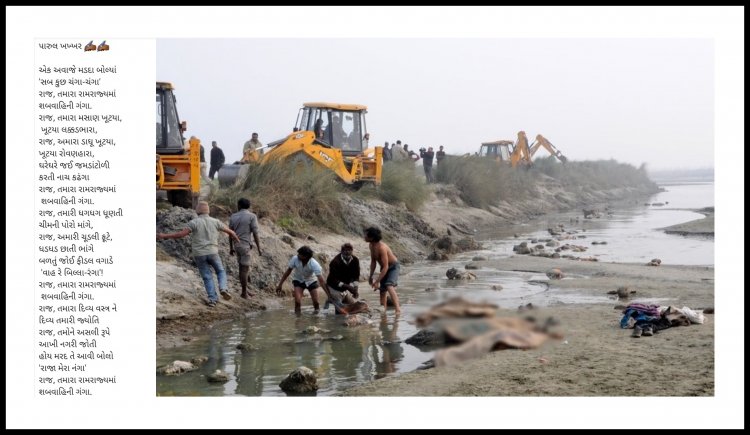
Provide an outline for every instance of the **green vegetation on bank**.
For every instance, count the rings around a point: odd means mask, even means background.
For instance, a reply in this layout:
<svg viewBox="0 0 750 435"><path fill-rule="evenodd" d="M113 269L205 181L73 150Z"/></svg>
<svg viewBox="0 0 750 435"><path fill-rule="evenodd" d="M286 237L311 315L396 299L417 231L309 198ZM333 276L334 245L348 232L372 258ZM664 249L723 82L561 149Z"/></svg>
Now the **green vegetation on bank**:
<svg viewBox="0 0 750 435"><path fill-rule="evenodd" d="M331 171L315 170L299 170L294 163L284 162L272 162L261 165L249 164L246 179L239 185L212 192L211 201L235 210L237 198L245 197L251 200L253 211L260 216L267 216L289 229L304 228L306 224L321 226L335 231L342 227L342 207L339 198L344 188Z"/></svg>
<svg viewBox="0 0 750 435"><path fill-rule="evenodd" d="M632 165L618 162L614 160L584 161L570 161L563 165L550 155L549 157L536 159L530 171L544 174L557 180L564 186L571 186L591 187L597 189L609 189L623 187L639 187L656 189L657 185L649 179L645 164L637 168Z"/></svg>
<svg viewBox="0 0 750 435"><path fill-rule="evenodd" d="M514 168L489 158L476 156L456 157L451 156L437 168L436 175L438 182L455 185L460 193L462 200L473 207L484 208L494 205L501 201L530 199L536 195L535 185L542 175L550 177L559 183L563 187L600 190L624 187L632 187L656 190L658 186L649 179L644 164L639 168L612 160L602 161L570 161L564 164L551 157L536 159L530 168L518 167Z"/></svg>
<svg viewBox="0 0 750 435"><path fill-rule="evenodd" d="M249 164L247 177L241 185L225 189L212 189L211 201L234 211L238 197L244 196L252 201L254 211L260 216L267 216L286 229L303 229L309 226L317 226L339 231L346 226L345 218L346 200L352 197L375 198L391 204L404 204L409 211L417 211L428 199L430 192L419 167L410 161L397 162L391 161L383 165L382 182L379 188L367 183L358 191L339 182L333 172L312 167L302 168L290 162L274 162L261 165ZM645 166L639 168L612 160L602 161L572 161L562 164L553 157L536 159L531 168L514 168L487 158L474 156L458 157L451 156L438 165L435 172L437 182L455 185L463 201L472 207L487 208L504 201L533 199L539 195L537 185L543 179L545 183L554 182L571 190L601 190L626 187L656 190L657 186L648 177Z"/></svg>
<svg viewBox="0 0 750 435"><path fill-rule="evenodd" d="M411 211L417 211L429 197L429 191L422 177L415 170L412 162L395 163L391 162L383 166L382 185L377 188L371 184L366 184L357 192L353 186L347 186L338 181L333 172L313 167L301 168L293 162L272 162L261 165L249 163L247 176L241 185L223 189L212 189L210 201L224 206L231 210L235 210L237 199L243 196L250 199L253 205L253 210L260 216L268 216L284 228L291 229L303 229L308 225L320 226L337 231L345 226L345 202L349 195L365 198L377 198L391 204L403 203Z"/></svg>
<svg viewBox="0 0 750 435"><path fill-rule="evenodd" d="M492 159L477 156L455 157L446 158L437 168L436 176L437 182L455 185L460 193L461 199L470 206L481 208L486 208L501 201L516 198L523 198L531 196L533 191L533 179L527 171L500 164Z"/></svg>
<svg viewBox="0 0 750 435"><path fill-rule="evenodd" d="M383 165L381 186L365 185L357 194L367 197L376 197L387 203L392 204L404 203L408 210L413 211L417 211L425 202L429 196L429 190L424 180L424 176L419 174L415 169L414 163L410 161L388 161Z"/></svg>

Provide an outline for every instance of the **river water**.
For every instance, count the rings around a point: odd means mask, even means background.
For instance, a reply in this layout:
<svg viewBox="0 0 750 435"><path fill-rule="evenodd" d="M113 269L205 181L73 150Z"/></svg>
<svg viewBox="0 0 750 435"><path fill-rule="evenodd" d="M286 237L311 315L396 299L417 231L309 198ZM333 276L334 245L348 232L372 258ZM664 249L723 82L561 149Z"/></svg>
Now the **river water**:
<svg viewBox="0 0 750 435"><path fill-rule="evenodd" d="M185 346L161 350L157 354L157 365L204 355L210 358L199 370L176 376L156 376L156 394L163 396L286 396L277 384L301 364L314 370L318 378L318 396L332 395L350 387L386 376L412 371L434 356L432 351L424 352L402 341L418 331L413 323L415 316L441 301L460 294L476 301L488 301L509 309L530 302L538 306L584 303L612 303L607 297L578 294L568 291L561 295L534 280L547 281L546 276L527 272L501 272L489 269L474 270L477 281L448 281L444 272L451 267L461 269L476 255L492 259L512 256L512 246L524 240L550 238L546 229L560 223L586 237L572 242L590 247L582 256L597 256L601 261L646 263L653 258L659 258L666 264L703 265L714 266L714 239L665 234L660 228L701 218L703 215L687 210L714 206L714 183L696 183L662 184L664 190L642 201L613 205L610 215L604 214L598 219L582 219L580 211L550 215L526 224L504 227L475 234L484 246L483 250L458 255L448 262L425 262L403 266L398 291L402 306L402 315L396 318L391 309L385 314L373 312L371 325L349 328L342 325L342 316L333 315L333 308L313 314L309 297L304 299L302 316L294 316L292 301L268 301L268 311L249 313L245 319L218 324ZM224 384L207 382L206 376L219 368L229 374L230 380ZM366 285L361 293L372 308L378 305L377 293L366 294ZM327 331L312 337L300 332L312 325ZM249 345L252 350L237 350L237 344ZM591 241L607 241L605 245L591 245ZM491 290L493 286L502 285L502 291ZM664 203L660 207L645 204Z"/></svg>

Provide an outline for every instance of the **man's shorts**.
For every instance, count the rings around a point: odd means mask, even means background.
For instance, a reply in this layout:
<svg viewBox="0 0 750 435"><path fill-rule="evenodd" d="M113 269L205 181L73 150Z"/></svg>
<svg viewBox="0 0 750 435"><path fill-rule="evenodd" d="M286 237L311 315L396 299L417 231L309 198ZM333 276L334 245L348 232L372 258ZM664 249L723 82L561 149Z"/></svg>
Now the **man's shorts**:
<svg viewBox="0 0 750 435"><path fill-rule="evenodd" d="M237 244L234 248L236 256L237 256L239 265L242 266L251 266L251 259L250 254L252 247L245 244Z"/></svg>
<svg viewBox="0 0 750 435"><path fill-rule="evenodd" d="M400 265L397 261L395 264L389 265L388 271L383 279L380 284L380 292L384 294L387 290L388 286L398 287L398 278L400 269Z"/></svg>
<svg viewBox="0 0 750 435"><path fill-rule="evenodd" d="M330 288L331 299L335 305L347 304L351 304L356 302L352 295L348 290L342 291L338 291L332 288Z"/></svg>
<svg viewBox="0 0 750 435"><path fill-rule="evenodd" d="M307 284L304 282L294 280L292 281L294 289L295 288L302 288L303 290L307 289L308 290L314 290L318 288L320 284L316 281L309 284Z"/></svg>

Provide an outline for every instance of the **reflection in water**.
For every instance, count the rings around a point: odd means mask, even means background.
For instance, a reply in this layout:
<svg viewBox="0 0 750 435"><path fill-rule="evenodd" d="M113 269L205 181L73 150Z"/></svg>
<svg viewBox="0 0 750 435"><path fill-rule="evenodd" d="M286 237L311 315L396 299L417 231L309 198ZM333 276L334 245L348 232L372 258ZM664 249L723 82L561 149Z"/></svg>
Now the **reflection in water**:
<svg viewBox="0 0 750 435"><path fill-rule="evenodd" d="M244 349L236 349L235 346L234 355L235 366L233 374L236 381L236 385L235 394L249 396L262 396L263 388L262 380L265 373L264 367L265 359L257 357L257 350L251 347ZM247 343L252 341L248 336L251 330L248 324L243 324L239 329L238 335L240 343Z"/></svg>
<svg viewBox="0 0 750 435"><path fill-rule="evenodd" d="M311 307L303 307L302 315L294 316L292 300L284 301L283 308L250 314L244 319L217 325L202 336L179 348L160 350L157 354L157 366L177 360L187 361L204 354L210 358L198 370L177 376L156 376L156 394L186 396L285 396L277 384L292 371L303 365L314 371L318 378L318 396L329 395L371 380L414 370L434 355L431 351L424 352L402 341L418 331L411 322L415 316L447 298L460 295L474 301L488 301L509 309L528 302L538 306L578 303L611 303L607 297L555 291L528 282L547 278L537 273L518 271L501 271L485 268L473 271L477 276L477 281L446 281L445 272L450 267L462 268L475 255L483 255L491 259L510 256L514 245L528 237L549 237L546 228L575 217L575 212L548 217L531 225L503 228L494 235L478 234L485 247L481 252L458 254L453 261L416 264L403 271L399 284L403 315L395 318L391 309L386 313L373 312L372 324L355 327L343 327L343 316L334 314L333 309L314 314ZM579 223L578 228L586 229L587 238L579 241L590 248L584 255L601 256L602 261L646 261L658 257L671 264L713 264L713 240L699 240L664 234L658 228L701 217L694 213L679 209L713 205L713 185L692 187L672 186L648 200L668 202L673 209L646 207L640 204L615 209L614 216ZM225 371L230 379L225 383L209 383L205 377L218 369ZM311 335L302 333L310 325L329 331ZM590 245L593 240L607 240L607 245ZM502 287L502 291L493 290L492 286ZM437 290L424 292L429 287ZM246 349L237 349L241 343Z"/></svg>
<svg viewBox="0 0 750 435"><path fill-rule="evenodd" d="M397 317L394 321L391 328L389 328L386 314L382 312L379 327L382 339L379 345L374 345L370 348L376 353L375 358L376 365L375 380L396 372L397 363L403 359L403 349L401 346L400 341L397 335L399 322Z"/></svg>

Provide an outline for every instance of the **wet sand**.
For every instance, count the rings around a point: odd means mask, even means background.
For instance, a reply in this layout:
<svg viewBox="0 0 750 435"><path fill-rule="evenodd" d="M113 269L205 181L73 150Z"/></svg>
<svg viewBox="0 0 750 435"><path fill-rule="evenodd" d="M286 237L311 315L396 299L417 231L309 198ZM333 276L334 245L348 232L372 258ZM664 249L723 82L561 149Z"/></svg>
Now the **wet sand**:
<svg viewBox="0 0 750 435"><path fill-rule="evenodd" d="M619 300L613 295L610 304L562 305L539 308L523 313L541 319L552 316L561 322L556 329L564 335L563 339L534 350L509 350L497 351L459 366L428 369L382 379L345 391L343 396L714 396L714 315L705 314L706 323L663 330L651 337L631 338L632 330L620 329L621 310L613 307L635 301L694 308L714 307L714 269L706 267L661 265L657 267L635 264L589 262L521 256L515 256L507 259L479 262L480 266L502 270L525 270L543 272L551 268L560 268L564 273L587 276L550 281L551 287L564 291L601 296L622 285L637 291L627 300ZM513 311L506 311L499 314L516 315Z"/></svg>
<svg viewBox="0 0 750 435"><path fill-rule="evenodd" d="M662 228L667 234L675 234L687 236L697 236L714 237L714 207L708 207L703 209L695 210L693 211L704 214L705 218L698 219L691 221Z"/></svg>
<svg viewBox="0 0 750 435"><path fill-rule="evenodd" d="M612 298L611 303L559 305L526 312L542 320L551 315L560 321L559 330L565 338L539 349L526 351L508 350L496 352L458 367L437 368L384 378L343 392L346 396L700 396L714 396L714 315L706 315L706 324L668 329L652 337L630 338L631 331L620 329L621 311L613 308L629 303ZM477 263L483 268L545 272L552 268L559 268L566 274L588 278L568 278L550 283L553 289L603 297L620 286L628 286L637 292L630 301L646 301L695 308L713 307L714 303L714 270L710 267L678 266L664 263L657 267L635 264L592 262L522 256ZM254 288L257 295L250 302L236 297L209 310L204 303L205 291L195 266L165 258L157 263L157 348L180 346L192 340L194 334L217 322L242 317L246 312L272 306L279 303L270 288ZM434 200L425 209L426 221L435 228L476 228L491 221L489 213ZM261 220L264 255L254 263L252 273L254 277L269 273L271 265L285 264L291 248L280 240L284 232L271 223ZM317 251L334 253L347 236L316 234L316 242L304 241ZM694 233L713 232L712 214L711 221L704 219L675 226L691 224ZM237 291L236 273L229 273L230 287ZM356 240L356 252L367 252L363 242ZM277 278L268 276L265 281L272 284Z"/></svg>

